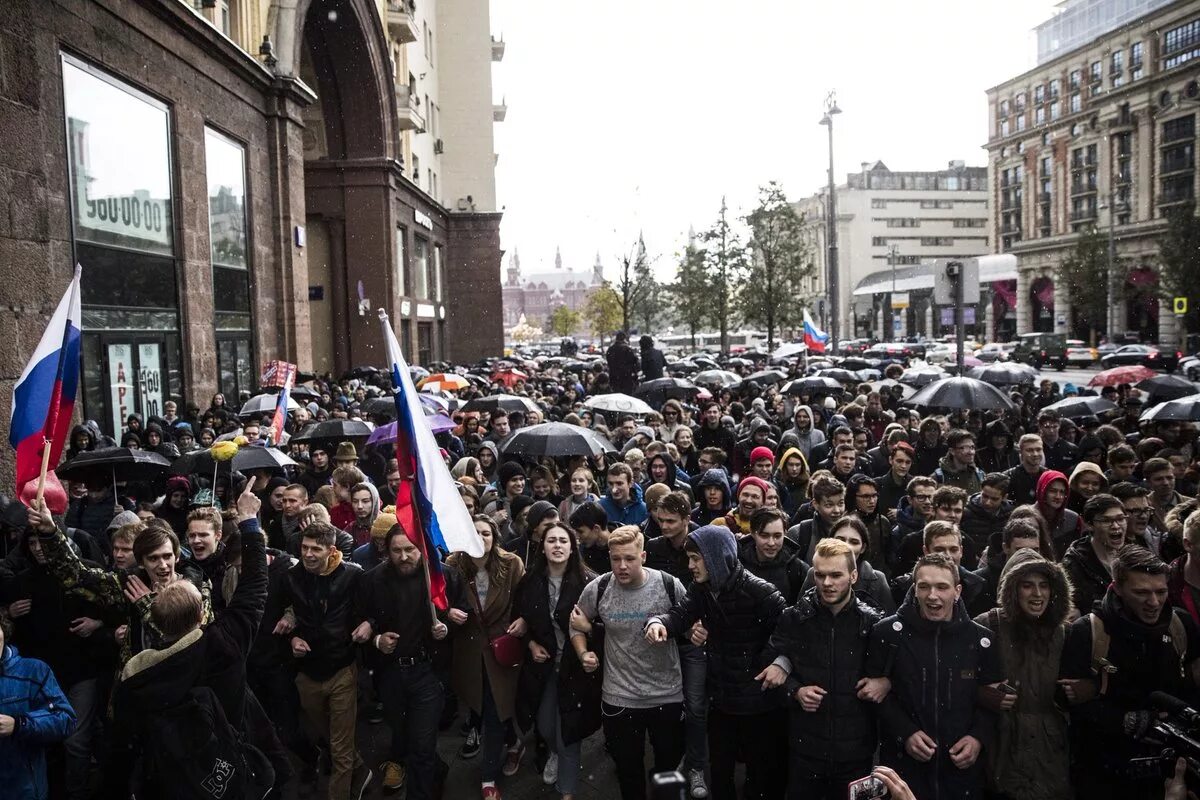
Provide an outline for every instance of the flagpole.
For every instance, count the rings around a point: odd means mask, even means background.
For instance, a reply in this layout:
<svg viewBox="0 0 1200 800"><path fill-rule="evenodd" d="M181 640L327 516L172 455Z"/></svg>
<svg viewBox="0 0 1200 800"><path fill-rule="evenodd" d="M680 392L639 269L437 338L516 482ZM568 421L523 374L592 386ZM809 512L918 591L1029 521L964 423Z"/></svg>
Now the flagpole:
<svg viewBox="0 0 1200 800"><path fill-rule="evenodd" d="M47 473L49 468L49 463L52 446L49 439L43 438L43 444L41 466L37 489L36 499L39 508L43 507L44 496Z"/></svg>

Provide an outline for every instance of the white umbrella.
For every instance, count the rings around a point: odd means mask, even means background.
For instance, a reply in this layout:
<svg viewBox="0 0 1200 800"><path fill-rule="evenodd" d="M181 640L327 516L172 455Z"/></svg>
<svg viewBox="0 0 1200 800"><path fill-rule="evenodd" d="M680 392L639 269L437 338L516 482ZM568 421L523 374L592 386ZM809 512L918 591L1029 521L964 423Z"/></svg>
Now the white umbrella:
<svg viewBox="0 0 1200 800"><path fill-rule="evenodd" d="M803 342L795 342L793 343L785 343L779 346L770 356L774 359L785 359L804 352L808 349Z"/></svg>
<svg viewBox="0 0 1200 800"><path fill-rule="evenodd" d="M238 413L241 417L256 415L261 415L274 412L279 398L278 394L267 393L258 395L249 399L242 407ZM287 411L299 410L300 405L288 395Z"/></svg>
<svg viewBox="0 0 1200 800"><path fill-rule="evenodd" d="M610 393L590 397L583 403L586 407L605 412L624 413L635 415L645 415L655 411L652 407L640 399L622 393Z"/></svg>

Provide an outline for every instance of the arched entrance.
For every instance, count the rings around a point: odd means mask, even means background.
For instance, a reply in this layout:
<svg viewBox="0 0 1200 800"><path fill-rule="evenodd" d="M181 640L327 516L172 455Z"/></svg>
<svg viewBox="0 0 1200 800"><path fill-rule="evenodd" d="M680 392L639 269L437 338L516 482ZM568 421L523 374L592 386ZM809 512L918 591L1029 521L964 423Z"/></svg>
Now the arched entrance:
<svg viewBox="0 0 1200 800"><path fill-rule="evenodd" d="M1129 271L1124 288L1124 296L1127 308L1124 331L1138 331L1144 341L1158 341L1160 304L1158 294L1158 276L1152 269L1142 266Z"/></svg>
<svg viewBox="0 0 1200 800"><path fill-rule="evenodd" d="M1054 296L1054 281L1048 277L1041 277L1034 280L1030 288L1031 332L1054 332L1054 313L1055 309Z"/></svg>
<svg viewBox="0 0 1200 800"><path fill-rule="evenodd" d="M1008 341L1016 337L1016 279L996 281L991 284L992 290L992 312L994 323L994 341Z"/></svg>

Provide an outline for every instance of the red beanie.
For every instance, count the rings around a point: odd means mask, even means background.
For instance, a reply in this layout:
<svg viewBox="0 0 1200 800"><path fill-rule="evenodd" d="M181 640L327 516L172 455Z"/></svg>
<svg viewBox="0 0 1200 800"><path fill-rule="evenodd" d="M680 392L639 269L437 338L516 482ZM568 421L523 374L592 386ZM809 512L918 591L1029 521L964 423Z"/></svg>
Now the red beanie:
<svg viewBox="0 0 1200 800"><path fill-rule="evenodd" d="M769 461L773 464L775 460L774 455L770 448L763 446L758 446L753 448L750 454L750 463L753 464L761 460L765 460Z"/></svg>
<svg viewBox="0 0 1200 800"><path fill-rule="evenodd" d="M738 486L735 496L740 495L740 490L748 485L757 486L762 492L765 499L768 492L768 484L763 480L755 476L749 476L742 479Z"/></svg>

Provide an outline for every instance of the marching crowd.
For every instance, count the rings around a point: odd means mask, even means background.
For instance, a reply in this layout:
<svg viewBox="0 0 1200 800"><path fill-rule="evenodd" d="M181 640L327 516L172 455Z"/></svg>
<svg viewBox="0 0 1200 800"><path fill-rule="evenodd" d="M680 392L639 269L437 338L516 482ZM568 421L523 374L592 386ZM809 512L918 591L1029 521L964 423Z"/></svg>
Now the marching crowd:
<svg viewBox="0 0 1200 800"><path fill-rule="evenodd" d="M0 794L7 798L254 797L326 786L330 800L357 797L376 784L416 800L440 796L447 768L435 749L440 730L461 735L460 758L477 760L482 799L500 799L504 779L532 766L565 799L581 793L581 742L601 731L623 800L647 798L649 776L681 770L690 798L846 798L849 783L871 776L898 798L1184 798L1182 766L1135 761L1161 752L1146 741L1161 716L1150 695L1163 691L1195 709L1200 698L1200 448L1191 423L1139 421L1143 398L1128 385L1103 389L1119 408L1106 416L1068 419L1045 407L1076 390L1049 382L1010 389L1015 410L922 415L902 404L899 391L860 385L789 397L774 383L743 382L702 401L667 399L651 415L605 415L583 400L663 376L663 355L644 341L640 357L622 338L594 369L568 371L552 364L513 385L464 389L438 442L483 544L483 554L441 553L449 608L430 603L430 566L406 518L411 467L389 444L313 441L284 447L302 466L286 477L272 470L70 482L65 515L11 501L0 518ZM90 422L74 430L67 455L121 445L179 458L233 432L258 447L268 420L238 416L218 394L207 409L174 406L152 421L132 414L115 442ZM513 431L552 420L594 429L614 445L608 455L512 458L500 446ZM292 434L313 420L359 418L385 388L369 377L314 382L313 400L289 416ZM362 715L391 729L385 760L366 764L356 743ZM509 397L524 403L473 412L471 400Z"/></svg>

